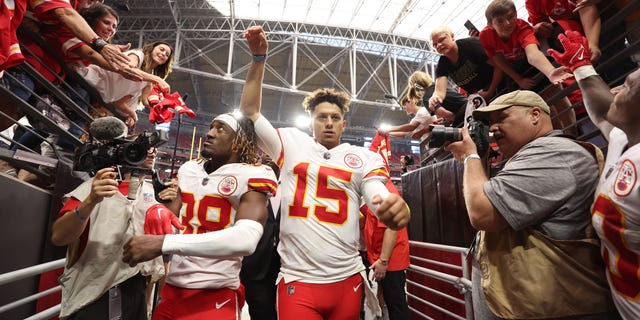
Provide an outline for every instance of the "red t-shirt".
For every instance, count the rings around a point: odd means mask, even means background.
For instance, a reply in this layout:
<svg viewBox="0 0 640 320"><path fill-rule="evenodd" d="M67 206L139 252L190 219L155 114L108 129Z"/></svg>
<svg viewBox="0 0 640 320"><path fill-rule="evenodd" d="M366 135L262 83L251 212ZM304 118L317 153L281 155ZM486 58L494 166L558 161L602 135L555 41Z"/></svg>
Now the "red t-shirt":
<svg viewBox="0 0 640 320"><path fill-rule="evenodd" d="M530 24L523 20L518 18L516 23L516 28L508 41L505 41L500 38L494 29L487 25L480 33L480 41L485 50L489 58L493 58L498 52L504 55L507 61L512 62L517 61L522 59L526 59L524 48L528 45L533 43L539 46L539 43L535 36L533 28Z"/></svg>
<svg viewBox="0 0 640 320"><path fill-rule="evenodd" d="M380 258L384 234L387 226L380 222L372 211L365 206L360 209L366 216L364 231L364 236L367 249L368 262L373 263ZM388 262L388 271L399 271L408 268L410 262L408 236L406 228L403 228L397 231L397 239Z"/></svg>

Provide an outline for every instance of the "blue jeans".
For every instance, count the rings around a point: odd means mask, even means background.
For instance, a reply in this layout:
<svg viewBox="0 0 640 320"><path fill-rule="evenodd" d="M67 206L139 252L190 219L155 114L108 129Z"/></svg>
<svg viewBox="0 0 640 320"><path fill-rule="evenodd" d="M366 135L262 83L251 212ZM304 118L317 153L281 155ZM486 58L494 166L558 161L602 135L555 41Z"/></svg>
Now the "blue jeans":
<svg viewBox="0 0 640 320"><path fill-rule="evenodd" d="M89 101L89 92L80 86L72 86L71 90L65 88L63 90L67 96L79 106L82 110L87 111L89 110L89 106L83 101ZM69 120L75 124L70 126L68 130L73 136L80 137L83 133L86 122L84 118L74 112L70 111L66 114ZM74 151L75 146L71 140L61 136L58 140L57 145L68 151Z"/></svg>

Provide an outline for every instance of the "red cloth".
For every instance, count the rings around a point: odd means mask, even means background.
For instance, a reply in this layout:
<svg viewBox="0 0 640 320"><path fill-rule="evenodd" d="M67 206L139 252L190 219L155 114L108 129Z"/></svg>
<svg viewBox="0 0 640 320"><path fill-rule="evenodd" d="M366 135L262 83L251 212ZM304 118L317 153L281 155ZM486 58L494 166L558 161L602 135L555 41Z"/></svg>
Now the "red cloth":
<svg viewBox="0 0 640 320"><path fill-rule="evenodd" d="M507 61L512 62L522 59L526 59L524 48L528 45L533 43L539 46L540 45L535 36L533 28L529 23L521 19L517 19L517 26L508 41L503 41L491 27L487 26L479 33L480 41L486 52L488 57L491 58L498 53L500 53L504 55Z"/></svg>
<svg viewBox="0 0 640 320"><path fill-rule="evenodd" d="M147 98L150 108L149 121L154 124L170 122L174 116L174 112L169 109L172 109L181 114L185 114L191 118L195 118L196 114L188 107L186 105L178 92L171 93L165 92L158 86L153 86L152 90Z"/></svg>
<svg viewBox="0 0 640 320"><path fill-rule="evenodd" d="M370 263L374 263L380 256L384 234L387 226L380 222L372 211L364 204L360 209L361 213L366 216L366 220L364 230L364 236L367 249L367 255ZM388 271L397 271L406 269L410 263L408 237L406 227L397 231L397 238L390 258L388 262ZM370 150L380 154L385 162L388 171L389 169L390 145L390 138L377 133L371 143ZM388 180L386 185L388 190L393 193L399 194L392 181Z"/></svg>

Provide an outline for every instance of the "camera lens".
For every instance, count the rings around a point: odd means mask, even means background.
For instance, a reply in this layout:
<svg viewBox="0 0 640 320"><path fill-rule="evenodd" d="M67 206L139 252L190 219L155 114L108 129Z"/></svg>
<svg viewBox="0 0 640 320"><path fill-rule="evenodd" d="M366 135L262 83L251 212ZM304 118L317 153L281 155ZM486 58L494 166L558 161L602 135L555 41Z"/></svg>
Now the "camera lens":
<svg viewBox="0 0 640 320"><path fill-rule="evenodd" d="M458 128L454 128L437 125L431 125L431 138L429 142L429 147L436 148L440 147L447 142L451 142L458 141L462 140L462 137Z"/></svg>
<svg viewBox="0 0 640 320"><path fill-rule="evenodd" d="M120 156L124 163L134 166L136 166L144 162L147 156L147 148L145 144L143 144L132 142L134 143L125 143L122 147L121 151Z"/></svg>

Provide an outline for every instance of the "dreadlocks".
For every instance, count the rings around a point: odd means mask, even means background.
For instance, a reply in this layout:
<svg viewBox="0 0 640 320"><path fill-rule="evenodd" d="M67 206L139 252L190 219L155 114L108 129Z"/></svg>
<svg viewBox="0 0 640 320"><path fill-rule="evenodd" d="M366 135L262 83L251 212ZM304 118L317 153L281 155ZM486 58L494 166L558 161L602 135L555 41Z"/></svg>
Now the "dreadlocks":
<svg viewBox="0 0 640 320"><path fill-rule="evenodd" d="M236 136L232 143L232 152L236 152L240 154L240 162L251 164L259 163L260 159L256 147L256 136L253 123L249 118L243 116L240 118L236 118L238 122L239 128L236 132Z"/></svg>

